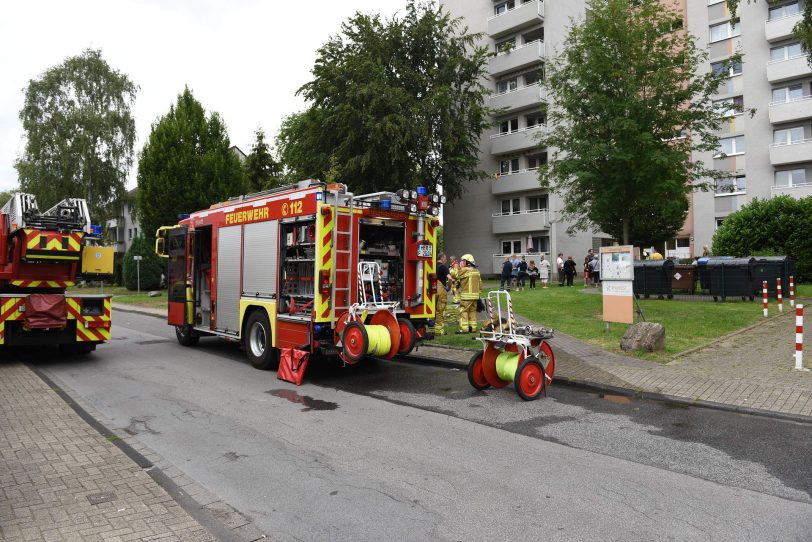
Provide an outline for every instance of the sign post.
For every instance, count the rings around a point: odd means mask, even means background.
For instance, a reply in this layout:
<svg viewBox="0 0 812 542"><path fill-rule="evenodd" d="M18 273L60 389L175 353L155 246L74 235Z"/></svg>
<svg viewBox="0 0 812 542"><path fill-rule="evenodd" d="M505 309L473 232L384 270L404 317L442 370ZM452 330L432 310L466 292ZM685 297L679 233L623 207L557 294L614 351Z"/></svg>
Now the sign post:
<svg viewBox="0 0 812 542"><path fill-rule="evenodd" d="M138 255L133 256L133 258L136 262L137 266L137 293L141 294L140 293L140 261L142 260L142 256Z"/></svg>
<svg viewBox="0 0 812 542"><path fill-rule="evenodd" d="M633 289L634 271L633 246L627 246L600 247L600 268L603 297L603 319L607 324L607 330L610 322L634 324L634 304Z"/></svg>

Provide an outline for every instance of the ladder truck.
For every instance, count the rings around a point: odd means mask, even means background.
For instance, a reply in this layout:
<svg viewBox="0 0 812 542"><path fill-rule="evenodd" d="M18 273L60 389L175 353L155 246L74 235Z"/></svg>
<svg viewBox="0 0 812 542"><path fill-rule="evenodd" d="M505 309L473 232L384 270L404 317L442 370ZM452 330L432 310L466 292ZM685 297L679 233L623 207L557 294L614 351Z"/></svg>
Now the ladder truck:
<svg viewBox="0 0 812 542"><path fill-rule="evenodd" d="M435 250L440 208L446 197L422 189L354 195L343 185L306 181L263 192L237 197L186 216L177 225L158 228L155 253L167 259L168 323L174 326L179 343L192 347L205 335L241 342L252 366L262 369L278 367L280 359L308 359L313 355L336 356L351 365L368 356L390 359L396 355L410 352L420 341L433 337L437 283Z"/></svg>
<svg viewBox="0 0 812 542"><path fill-rule="evenodd" d="M85 295L67 294L66 289L82 278L102 278L113 274L113 247L96 246L86 201L78 198L64 199L45 212L39 211L35 195L18 192L0 210L0 345L17 346L56 345L66 354L84 354L95 350L96 346L110 339L111 317L111 297L104 295Z"/></svg>

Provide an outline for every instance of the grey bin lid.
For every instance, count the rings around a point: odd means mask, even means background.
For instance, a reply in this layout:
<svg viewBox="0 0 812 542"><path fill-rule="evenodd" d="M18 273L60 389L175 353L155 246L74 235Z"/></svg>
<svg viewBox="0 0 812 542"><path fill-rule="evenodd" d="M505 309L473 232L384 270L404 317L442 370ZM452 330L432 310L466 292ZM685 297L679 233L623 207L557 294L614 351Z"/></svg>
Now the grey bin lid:
<svg viewBox="0 0 812 542"><path fill-rule="evenodd" d="M633 265L636 267L658 268L656 267L665 268L670 268L674 267L674 261L665 259L663 260L636 260Z"/></svg>
<svg viewBox="0 0 812 542"><path fill-rule="evenodd" d="M727 259L712 259L706 262L707 267L724 266L748 266L754 263L756 263L756 259L752 257L740 258L731 257Z"/></svg>

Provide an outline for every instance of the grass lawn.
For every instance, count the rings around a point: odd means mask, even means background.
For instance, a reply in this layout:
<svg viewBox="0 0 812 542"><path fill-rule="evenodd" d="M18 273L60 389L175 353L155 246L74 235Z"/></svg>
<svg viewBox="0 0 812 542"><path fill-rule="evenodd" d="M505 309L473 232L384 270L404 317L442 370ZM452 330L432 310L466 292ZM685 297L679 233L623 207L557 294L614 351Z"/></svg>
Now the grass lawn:
<svg viewBox="0 0 812 542"><path fill-rule="evenodd" d="M651 354L635 354L641 357L662 362L668 362L673 355L691 348L704 345L717 338L755 323L763 319L760 301L735 301L729 300L725 303L673 300L639 299L646 321L661 323L666 329L666 352ZM605 350L620 353L619 342L629 326L624 324L612 324L608 333L602 320L602 295L582 293L583 287L561 288L556 284L547 289L526 290L512 293L513 306L516 313L547 327L566 333ZM452 334L434 339L437 344L478 349L481 343L471 340L470 336ZM812 285L799 285L797 296L812 296ZM771 315L777 314L774 299L771 303ZM789 304L785 299L785 311L789 311ZM493 289L494 285L486 283L486 288ZM480 321L485 319L484 313L480 313ZM454 329L449 324L448 329L453 333Z"/></svg>
<svg viewBox="0 0 812 542"><path fill-rule="evenodd" d="M135 291L131 291L119 286L104 286L103 293L109 295L113 295L113 301L136 306L152 308L166 308L167 304L167 296L165 290L161 290L161 295L157 297L148 297L148 291L141 291L140 294ZM69 289L69 293L78 294L97 294L102 293L102 287L73 287Z"/></svg>

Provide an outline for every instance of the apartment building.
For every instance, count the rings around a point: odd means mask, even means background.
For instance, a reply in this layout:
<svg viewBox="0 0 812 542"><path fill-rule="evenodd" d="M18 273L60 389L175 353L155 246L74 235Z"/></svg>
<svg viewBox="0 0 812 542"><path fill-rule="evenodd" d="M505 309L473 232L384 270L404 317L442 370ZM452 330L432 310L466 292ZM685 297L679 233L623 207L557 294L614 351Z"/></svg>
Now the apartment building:
<svg viewBox="0 0 812 542"><path fill-rule="evenodd" d="M494 127L483 135L479 146L481 169L490 175L489 180L471 184L462 198L444 208L445 248L449 254L473 253L484 274L498 273L505 256L513 254L526 255L528 260L538 260L540 254L554 258L560 251L581 261L587 250L612 242L607 236L585 231L570 237L566 231L568 224L561 220L562 201L559 197L540 188L536 169L548 159L548 149L540 148L538 138L546 128L544 108L546 97L541 81L545 59L561 48L572 19L583 19L585 4L582 0L557 1L529 0L441 0L441 5L455 17L461 17L471 33L482 33L482 43L497 54L489 60L487 85L493 92L489 99L489 106L500 111L494 119Z"/></svg>
<svg viewBox="0 0 812 542"><path fill-rule="evenodd" d="M737 19L732 17L723 0L692 0L688 6L688 29L697 38L699 46L708 48L709 58L705 70L723 70L720 62L738 50L743 54L743 62L729 69L729 78L715 98L730 118L720 134L722 155L711 152L695 154L694 158L728 173L717 179L706 179L713 183L714 191L694 193L694 245L700 247L711 242L715 230L727 216L755 198L765 199L786 193L797 198L812 195L812 72L800 44L793 34L793 28L802 16L803 4L802 0L741 2ZM753 108L757 110L753 117L741 113L741 108Z"/></svg>

